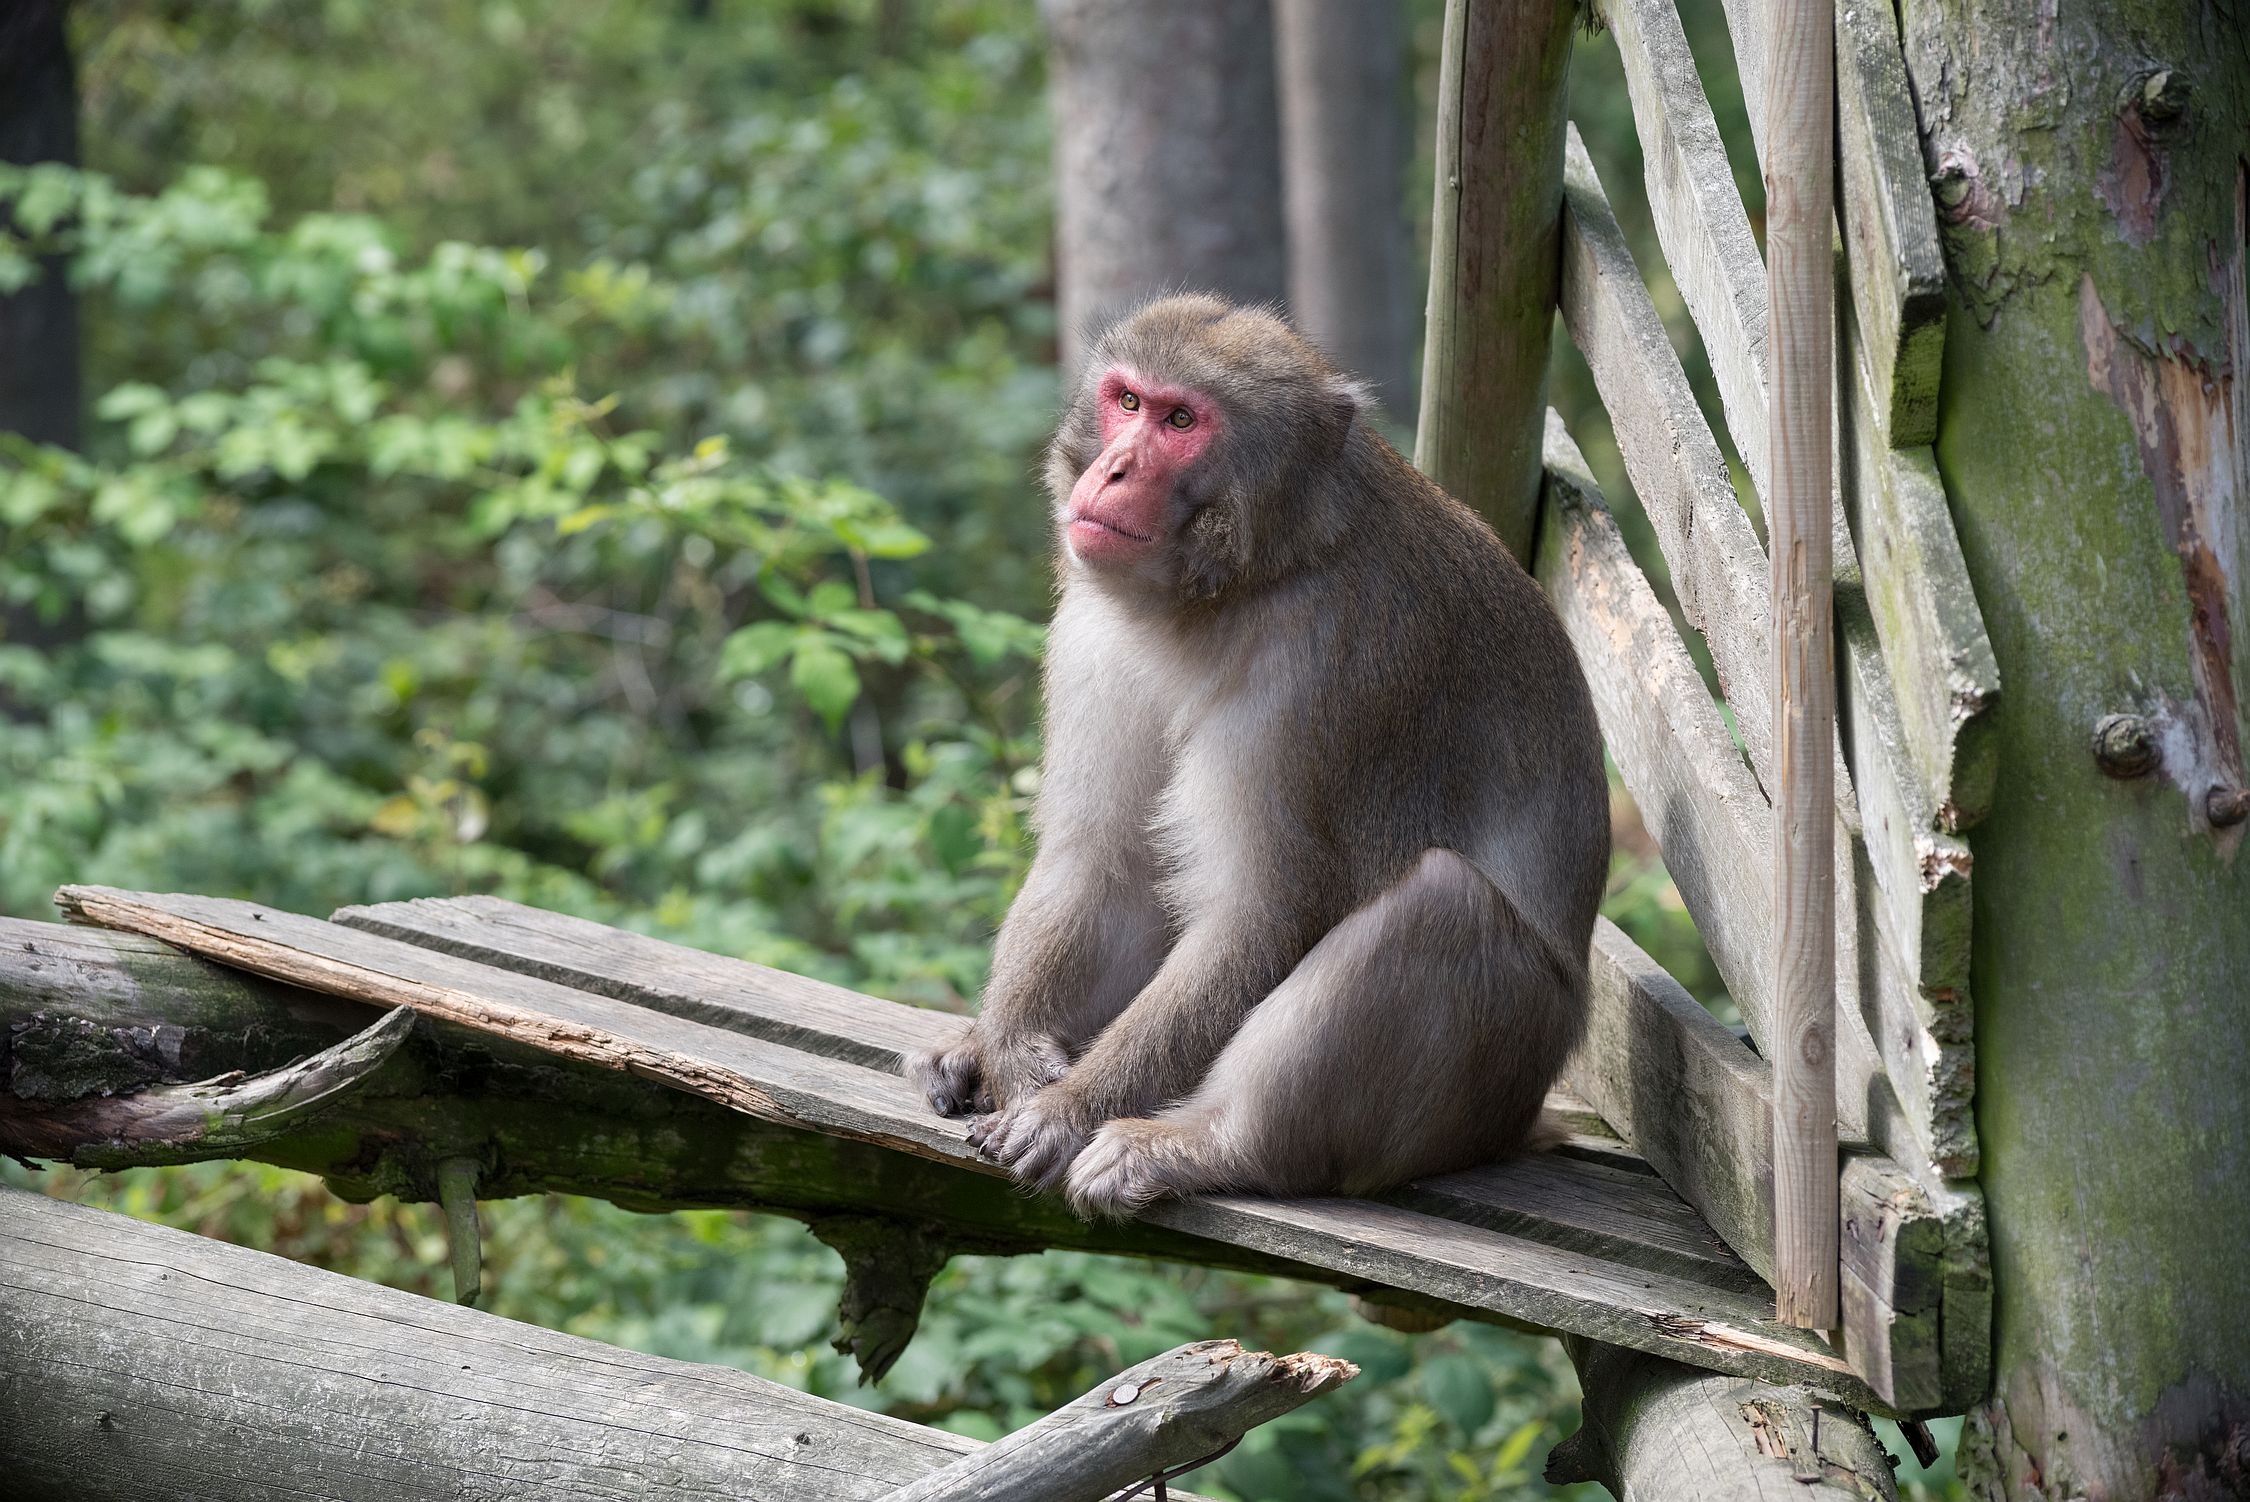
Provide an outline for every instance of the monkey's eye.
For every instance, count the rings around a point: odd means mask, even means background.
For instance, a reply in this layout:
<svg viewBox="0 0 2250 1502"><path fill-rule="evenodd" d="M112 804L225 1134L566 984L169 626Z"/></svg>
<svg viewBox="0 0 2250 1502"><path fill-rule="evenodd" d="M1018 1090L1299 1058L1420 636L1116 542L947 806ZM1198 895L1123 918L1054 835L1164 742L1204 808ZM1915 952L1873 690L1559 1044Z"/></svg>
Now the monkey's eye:
<svg viewBox="0 0 2250 1502"><path fill-rule="evenodd" d="M1183 406L1174 408L1168 416L1167 421L1169 425L1179 430L1185 430L1192 427L1195 419L1191 411Z"/></svg>
<svg viewBox="0 0 2250 1502"><path fill-rule="evenodd" d="M1126 391L1119 396L1119 404L1122 409L1129 412L1134 412L1139 410L1141 406L1140 398L1134 392Z"/></svg>

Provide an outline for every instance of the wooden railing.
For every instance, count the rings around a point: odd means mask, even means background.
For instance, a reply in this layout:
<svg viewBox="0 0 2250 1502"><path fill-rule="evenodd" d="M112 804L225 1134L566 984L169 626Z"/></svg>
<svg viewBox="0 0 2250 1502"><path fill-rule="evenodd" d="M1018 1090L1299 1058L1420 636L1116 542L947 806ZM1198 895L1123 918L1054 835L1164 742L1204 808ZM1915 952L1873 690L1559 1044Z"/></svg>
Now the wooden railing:
<svg viewBox="0 0 2250 1502"><path fill-rule="evenodd" d="M1894 20L1887 7L1845 2L1836 11L1839 267L1832 533L1839 726L1835 755L1836 1116L1846 1146L1839 1180L1840 1348L1869 1384L1907 1408L1936 1408L1980 1395L1989 1373L1989 1288L1971 1096L1974 1070L1968 991L1970 850L1961 835L1990 805L1993 764L1985 719L1999 682L1930 449L1942 348L1943 270ZM1782 999L1773 980L1776 758L1767 555L1583 144L1571 133L1564 172L1562 312L1607 412L1623 465L1661 549L1682 617L1705 638L1733 729L1703 685L1673 618L1633 561L1569 434L1551 417L1536 566L1586 664L1611 752L1746 1024L1753 1046L1739 1042L1611 930L1596 940L1597 1018L1571 1081L1756 1270L1775 1277L1773 1069ZM1608 0L1603 13L1621 54L1643 153L1649 217L1713 372L1731 442L1760 501L1771 503L1767 278L1716 122L1677 13L1668 0ZM1760 149L1766 49L1757 0L1727 0L1739 71Z"/></svg>

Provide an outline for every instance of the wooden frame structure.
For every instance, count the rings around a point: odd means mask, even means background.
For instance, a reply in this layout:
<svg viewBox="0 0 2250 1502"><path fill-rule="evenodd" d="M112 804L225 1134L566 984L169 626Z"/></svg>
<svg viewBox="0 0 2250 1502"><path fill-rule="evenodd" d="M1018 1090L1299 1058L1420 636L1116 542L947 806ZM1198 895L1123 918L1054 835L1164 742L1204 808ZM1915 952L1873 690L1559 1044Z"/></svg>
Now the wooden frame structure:
<svg viewBox="0 0 2250 1502"><path fill-rule="evenodd" d="M810 1218L847 1257L846 1341L878 1373L911 1336L924 1285L949 1252L1070 1245L1255 1269L1331 1283L1421 1315L1489 1320L1563 1333L1616 1391L1674 1390L1697 1369L1892 1416L1960 1411L1989 1385L1990 1288L1971 1105L1968 829L1990 805L1993 760L1982 719L1999 685L1930 448L1941 346L1942 264L1891 14L1837 0L1833 33L1839 289L1828 453L1789 448L1772 405L1823 360L1794 361L1704 89L1670 0L1604 0L1631 93L1650 217L1715 375L1727 432L1790 568L1777 575L1585 150L1562 116L1571 6L1536 0L1450 0L1422 463L1494 517L1548 592L1589 673L1607 745L1748 1027L1738 1038L1606 921L1596 929L1591 1030L1552 1105L1575 1131L1553 1156L1419 1182L1373 1201L1208 1198L1156 1207L1134 1225L1092 1228L1010 1189L893 1072L943 1019L790 975L487 899L389 904L313 919L247 903L76 887L59 894L69 916L125 934L18 935L0 953L0 1017L115 1064L123 1033L99 1020L123 976L164 974L180 995L132 1003L194 1030L245 1007L310 1058L211 1086L156 1067L111 1086L0 1096L0 1149L108 1166L239 1154L314 1169L357 1191L436 1198L465 1233L474 1196L568 1187L638 1204L751 1203ZM1554 306L1592 372L1631 485L1662 549L1678 619L1632 557L1571 437L1537 390L1552 319L1495 312ZM543 1059L540 1105L453 1101L411 1061L424 1046ZM636 1111L687 1112L712 1141L756 1144L731 1159L642 1135L630 1164L581 1149L629 1088ZM1752 0L1727 0L1740 76L1752 102L1765 97L1770 39ZM1798 642L1834 629L1833 673L1817 645L1775 686L1776 620L1808 611ZM1791 1068L1808 1036L1832 1061L1833 1112L1796 1096ZM1797 226L1798 263L1826 270L1831 225L1819 190ZM1630 1466L1631 1426L1615 1424L1584 1472L1615 1475ZM1792 850L1791 890L1830 889L1834 907L1778 902L1769 876ZM476 1284L474 1236L455 1238L458 1285ZM1713 697L1683 633L1701 633L1721 692ZM1484 423L1480 403L1497 389L1525 400ZM1523 458L1544 415L1537 487ZM1774 1129L1813 1110L1809 1141ZM413 1091L419 1141L393 1104Z"/></svg>

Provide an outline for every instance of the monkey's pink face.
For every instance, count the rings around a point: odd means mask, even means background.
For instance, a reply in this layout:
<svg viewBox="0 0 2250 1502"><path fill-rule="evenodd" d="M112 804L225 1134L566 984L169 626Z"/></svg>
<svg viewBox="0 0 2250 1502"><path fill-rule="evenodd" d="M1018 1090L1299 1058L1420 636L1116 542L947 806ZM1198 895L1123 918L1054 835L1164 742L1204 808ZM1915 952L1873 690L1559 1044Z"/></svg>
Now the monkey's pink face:
<svg viewBox="0 0 2250 1502"><path fill-rule="evenodd" d="M1205 394L1192 388L1146 380L1130 368L1114 367L1103 376L1097 389L1103 448L1075 483L1065 508L1065 540L1073 556L1094 566L1134 563L1153 555L1182 520L1173 503L1181 480L1206 451L1221 429L1221 409Z"/></svg>

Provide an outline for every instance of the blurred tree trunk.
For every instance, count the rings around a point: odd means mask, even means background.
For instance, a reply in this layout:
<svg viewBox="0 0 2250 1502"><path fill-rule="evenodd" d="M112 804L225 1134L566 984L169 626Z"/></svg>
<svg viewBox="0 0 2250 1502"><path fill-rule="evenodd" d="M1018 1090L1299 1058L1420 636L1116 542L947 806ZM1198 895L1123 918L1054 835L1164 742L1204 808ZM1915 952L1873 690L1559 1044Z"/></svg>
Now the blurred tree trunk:
<svg viewBox="0 0 2250 1502"><path fill-rule="evenodd" d="M1404 187L1412 119L1405 10L1393 0L1276 0L1275 18L1291 307L1299 327L1343 366L1370 382L1389 416L1411 425L1414 408L1411 367L1413 303L1418 286Z"/></svg>
<svg viewBox="0 0 2250 1502"><path fill-rule="evenodd" d="M1058 287L1062 367L1073 375L1090 337L1136 303L1167 291L1209 291L1240 301L1281 303L1287 290L1272 16L1268 0L1042 0L1050 35L1050 94L1055 133Z"/></svg>
<svg viewBox="0 0 2250 1502"><path fill-rule="evenodd" d="M1971 838L1977 870L1972 975L1978 1048L1977 1100L1997 1297L1995 1389L1963 1437L1963 1471L1983 1499L2250 1497L2250 801L2243 793L2250 710L2250 41L2242 7L2122 1L2032 8L1998 0L1904 0L1906 54L1945 230L1950 296L1938 450L1967 560L2001 668L1999 797ZM2104 742L2153 754L2096 759L2094 728L2111 714L2139 722Z"/></svg>
<svg viewBox="0 0 2250 1502"><path fill-rule="evenodd" d="M33 285L0 298L0 430L77 449L81 441L80 380L77 299L67 283L63 261L50 259ZM0 8L0 161L18 165L78 161L77 90L66 32L67 0L12 0Z"/></svg>

